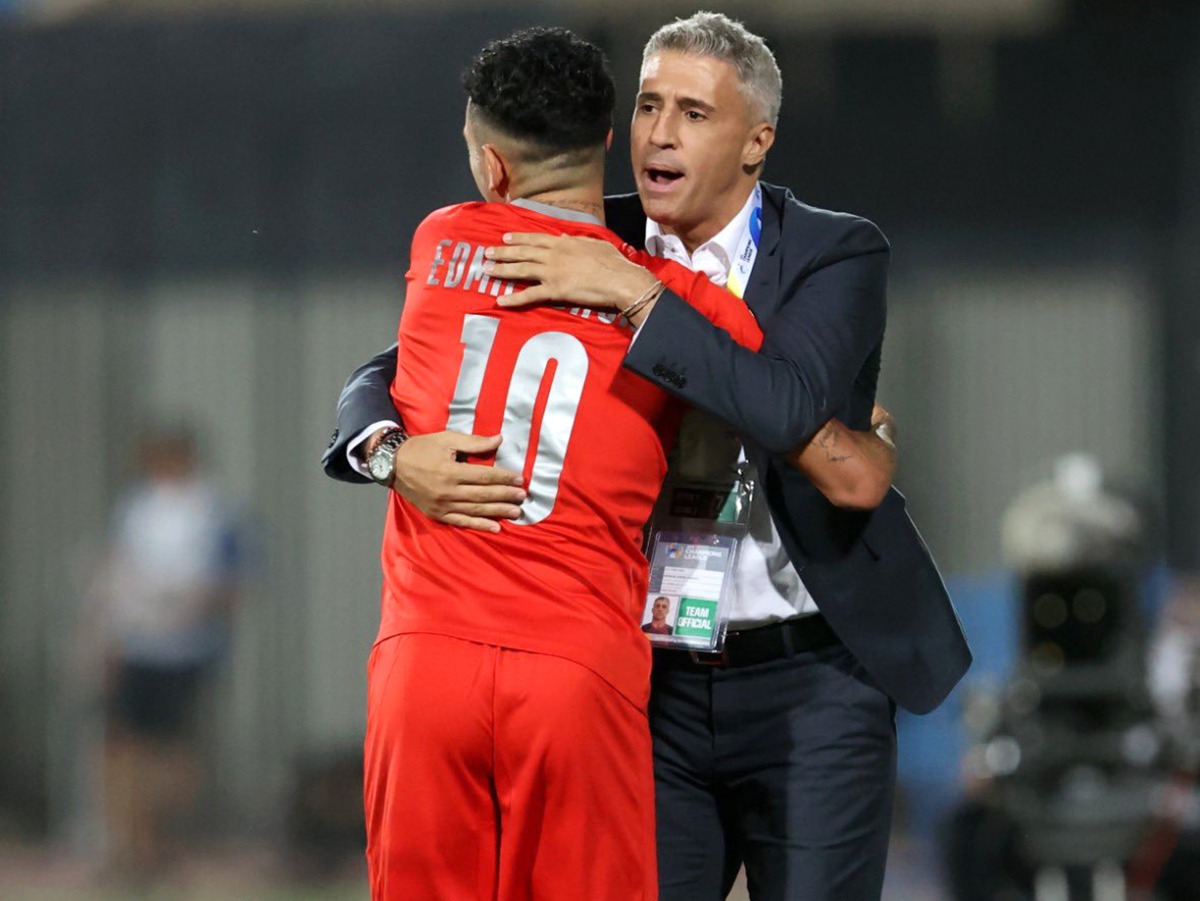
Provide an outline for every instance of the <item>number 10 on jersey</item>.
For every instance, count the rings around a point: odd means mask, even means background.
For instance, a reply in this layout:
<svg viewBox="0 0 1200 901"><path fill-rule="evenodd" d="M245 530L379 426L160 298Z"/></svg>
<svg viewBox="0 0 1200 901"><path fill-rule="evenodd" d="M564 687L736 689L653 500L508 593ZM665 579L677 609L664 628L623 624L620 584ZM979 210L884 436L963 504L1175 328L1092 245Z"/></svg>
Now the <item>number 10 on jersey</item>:
<svg viewBox="0 0 1200 901"><path fill-rule="evenodd" d="M536 449L528 484L528 495L515 525L530 525L544 520L553 511L566 454L589 366L587 351L579 339L564 332L548 331L535 334L522 345L510 377L501 430L503 441L497 452L495 465L519 472L526 472L536 403L551 360L557 363L548 391L536 439ZM463 359L449 411L447 429L472 434L480 393L501 319L471 313L464 318L461 339L464 348Z"/></svg>

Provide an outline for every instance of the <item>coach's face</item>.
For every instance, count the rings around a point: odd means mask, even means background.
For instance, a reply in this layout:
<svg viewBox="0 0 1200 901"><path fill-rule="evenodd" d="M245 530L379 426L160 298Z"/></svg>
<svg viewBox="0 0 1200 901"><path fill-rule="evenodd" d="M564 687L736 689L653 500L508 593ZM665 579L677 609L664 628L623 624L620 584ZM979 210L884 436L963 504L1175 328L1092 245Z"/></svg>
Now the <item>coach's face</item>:
<svg viewBox="0 0 1200 901"><path fill-rule="evenodd" d="M631 128L631 157L639 194L646 214L670 233L678 235L691 250L713 236L736 215L746 201L774 135L774 129L758 115L740 89L736 69L725 61L706 56L664 50L645 61Z"/></svg>

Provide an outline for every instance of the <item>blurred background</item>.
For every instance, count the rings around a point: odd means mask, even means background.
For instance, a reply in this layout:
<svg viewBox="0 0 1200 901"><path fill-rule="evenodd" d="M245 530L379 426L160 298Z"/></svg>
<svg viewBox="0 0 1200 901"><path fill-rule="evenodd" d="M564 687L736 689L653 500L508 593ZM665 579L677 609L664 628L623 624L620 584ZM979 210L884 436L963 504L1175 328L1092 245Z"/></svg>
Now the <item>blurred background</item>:
<svg viewBox="0 0 1200 901"><path fill-rule="evenodd" d="M606 48L617 79L619 104L609 190L632 190L625 148L642 44L655 28L695 5L608 0L490 3L461 0L0 0L0 569L0 899L174 897L363 899L357 762L364 728L365 657L377 623L383 492L329 482L318 468L344 377L394 338L411 230L431 208L475 198L461 143L461 69L487 40L528 24L564 24ZM893 241L890 317L880 395L900 422L900 487L951 588L977 659L964 684L930 717L900 716L900 788L888 899L1118 898L1117 888L1197 899L1200 808L1195 799L1200 556L1200 22L1200 8L1186 0L762 0L710 3L766 37L784 72L784 108L765 176L811 203L873 218ZM158 582L122 567L121 549L158 533L162 502L145 442L193 436L185 468L200 514L175 520L156 577L182 604L203 605L213 633L167 650L130 642L130 660L189 668L188 722L171 724L187 759L140 759L105 730L117 685L98 638L123 614L135 633L139 615L111 602ZM158 778L191 786L175 807L113 819L113 786ZM154 831L155 816L168 835L146 854L138 885L108 878L124 832ZM222 550L220 567L205 571L193 551L204 542Z"/></svg>

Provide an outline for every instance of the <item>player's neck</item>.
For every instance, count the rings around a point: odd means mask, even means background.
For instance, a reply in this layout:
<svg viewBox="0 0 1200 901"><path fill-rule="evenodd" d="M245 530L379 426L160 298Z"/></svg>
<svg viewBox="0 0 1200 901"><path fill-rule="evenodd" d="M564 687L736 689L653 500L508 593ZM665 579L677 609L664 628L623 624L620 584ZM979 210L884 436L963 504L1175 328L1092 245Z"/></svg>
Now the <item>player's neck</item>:
<svg viewBox="0 0 1200 901"><path fill-rule="evenodd" d="M604 153L597 153L580 163L545 166L518 167L513 172L508 188L509 199L523 198L530 201L541 203L588 215L604 222L603 194L604 174Z"/></svg>
<svg viewBox="0 0 1200 901"><path fill-rule="evenodd" d="M604 208L602 192L598 191L580 190L576 191L554 190L525 195L525 199L591 215L604 222Z"/></svg>

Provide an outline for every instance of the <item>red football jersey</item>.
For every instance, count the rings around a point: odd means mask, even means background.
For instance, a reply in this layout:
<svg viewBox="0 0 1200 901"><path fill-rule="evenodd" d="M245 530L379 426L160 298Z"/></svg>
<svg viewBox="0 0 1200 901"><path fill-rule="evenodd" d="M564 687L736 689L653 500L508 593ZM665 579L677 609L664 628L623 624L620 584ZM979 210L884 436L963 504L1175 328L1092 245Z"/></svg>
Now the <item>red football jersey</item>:
<svg viewBox="0 0 1200 901"><path fill-rule="evenodd" d="M762 334L745 304L700 274L632 249L600 225L554 217L519 206L476 202L448 207L431 214L415 232L399 334L398 367L391 394L410 435L452 430L483 435L503 434L495 464L525 474L528 494L519 520L502 523L498 535L436 524L392 492L383 545L384 592L380 639L404 632L426 632L568 658L592 669L640 706L647 698L650 648L638 625L646 589L647 563L640 549L642 527L652 508L666 470L666 451L677 429L681 406L652 383L621 367L633 331L615 315L561 305L515 310L498 307L495 298L520 287L483 273L483 248L501 244L505 231L587 235L616 245L740 342L757 349Z"/></svg>

